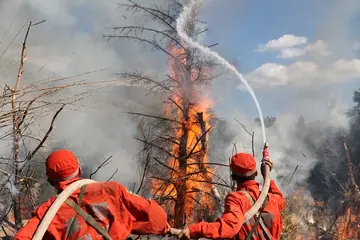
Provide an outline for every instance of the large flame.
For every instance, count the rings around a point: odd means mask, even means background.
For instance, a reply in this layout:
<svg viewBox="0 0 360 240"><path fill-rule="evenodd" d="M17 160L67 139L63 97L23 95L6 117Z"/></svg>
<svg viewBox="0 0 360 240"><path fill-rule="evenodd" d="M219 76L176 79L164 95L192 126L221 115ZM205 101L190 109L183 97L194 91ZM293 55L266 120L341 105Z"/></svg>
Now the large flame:
<svg viewBox="0 0 360 240"><path fill-rule="evenodd" d="M179 196L177 190L181 188L185 194L184 206L179 206L184 208L186 223L202 219L205 215L210 214L214 206L214 199L211 193L213 188L212 180L213 178L213 170L208 165L207 146L207 142L210 126L209 122L211 115L208 111L212 104L210 100L200 96L196 89L196 82L204 73L204 69L194 68L187 68L187 57L183 48L179 48L175 45L171 44L169 51L173 57L169 61L169 66L170 76L178 86L169 98L172 102L166 105L165 110L166 114L173 119L175 119L174 126L177 142L172 144L172 155L175 156L169 159L168 166L172 169L169 173L169 182L164 184L163 180L152 180L152 191L156 196L170 198L176 201ZM174 214L174 201L170 204L171 214Z"/></svg>

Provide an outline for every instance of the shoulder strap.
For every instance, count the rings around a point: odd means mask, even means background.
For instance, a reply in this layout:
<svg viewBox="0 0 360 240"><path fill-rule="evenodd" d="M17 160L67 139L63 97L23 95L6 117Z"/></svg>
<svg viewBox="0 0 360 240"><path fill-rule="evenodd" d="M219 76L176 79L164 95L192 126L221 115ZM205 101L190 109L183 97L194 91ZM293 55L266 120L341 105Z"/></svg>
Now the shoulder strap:
<svg viewBox="0 0 360 240"><path fill-rule="evenodd" d="M69 228L67 230L66 239L68 239L72 233L75 226L75 222L78 214L77 214L72 218ZM79 196L79 203L77 204L81 205L82 199L83 196L85 191L86 185L83 185L81 188L81 190Z"/></svg>
<svg viewBox="0 0 360 240"><path fill-rule="evenodd" d="M95 229L107 240L111 240L111 236L108 233L92 216L87 213L80 207L84 193L84 192L86 185L84 185L81 189L81 191L79 195L79 203L77 204L73 201L70 199L66 199L65 202L68 206L72 208L76 213L76 214L71 223L70 228L71 229L72 229L77 215L79 215L91 226ZM71 231L70 229L69 234Z"/></svg>
<svg viewBox="0 0 360 240"><path fill-rule="evenodd" d="M271 234L267 228L261 216L262 212L262 210L258 215L256 221L248 235L246 239L247 240L251 239L252 236L255 230L257 225L260 224L261 227L266 236L266 238L270 240L272 239L272 235ZM240 190L240 192L244 193L244 194L248 199L252 207L255 203L252 197L249 193L249 192L244 190ZM264 209L266 206L268 202L268 196L267 196L263 204L262 208Z"/></svg>
<svg viewBox="0 0 360 240"><path fill-rule="evenodd" d="M73 209L73 210L77 212L77 214L81 216L88 224L94 228L107 240L111 240L111 236L108 233L92 216L87 213L78 205L73 201L69 199L68 199L64 202L69 206Z"/></svg>

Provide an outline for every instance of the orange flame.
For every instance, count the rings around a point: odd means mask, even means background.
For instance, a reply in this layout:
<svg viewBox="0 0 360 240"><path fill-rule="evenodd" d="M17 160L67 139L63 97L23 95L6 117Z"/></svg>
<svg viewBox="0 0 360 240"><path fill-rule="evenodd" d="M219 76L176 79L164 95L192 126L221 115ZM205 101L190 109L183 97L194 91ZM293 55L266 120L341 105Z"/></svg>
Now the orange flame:
<svg viewBox="0 0 360 240"><path fill-rule="evenodd" d="M172 79L178 86L177 90L170 97L172 103L165 105L165 112L177 121L173 123L175 131L177 142L172 145L172 158L169 159L168 165L172 170L170 172L169 183L156 179L152 181L152 193L156 196L171 198L176 200L179 196L178 190L180 187L185 190L185 198L184 211L186 222L190 222L200 220L206 213L210 214L214 206L214 199L211 193L213 186L212 182L214 170L208 167L207 144L208 134L210 127L209 122L211 116L208 110L213 104L209 99L202 98L196 90L196 81L204 76L204 69L192 68L187 71L187 57L183 48L179 48L171 43L169 51L174 57L169 60L169 65L170 75ZM174 202L170 204L171 208L171 214L175 213ZM203 216L199 216L197 212L202 212ZM180 145L185 142L185 146Z"/></svg>
<svg viewBox="0 0 360 240"><path fill-rule="evenodd" d="M344 215L339 217L337 222L338 238L336 239L341 240L354 239L358 239L359 235L360 223L359 213L355 211L352 207L348 207Z"/></svg>

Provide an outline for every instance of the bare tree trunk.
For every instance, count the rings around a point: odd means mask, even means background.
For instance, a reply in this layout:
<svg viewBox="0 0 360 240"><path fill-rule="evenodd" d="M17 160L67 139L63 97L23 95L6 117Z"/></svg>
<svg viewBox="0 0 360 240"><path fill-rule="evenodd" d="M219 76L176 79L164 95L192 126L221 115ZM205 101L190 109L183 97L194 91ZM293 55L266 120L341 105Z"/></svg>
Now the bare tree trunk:
<svg viewBox="0 0 360 240"><path fill-rule="evenodd" d="M199 158L199 163L201 164L199 167L200 170L203 171L203 175L205 176L206 181L211 182L212 182L212 175L211 178L208 172L208 167L204 165L206 155L208 150L207 145L207 137L209 130L210 129L206 129L206 123L203 116L203 112L198 112L197 115L202 135L201 136L201 155ZM213 199L214 197L215 208L219 207L221 206L220 195L216 185L212 185L211 188L211 192ZM209 213L210 209L206 209L208 210ZM200 220L202 219L198 219L198 221Z"/></svg>
<svg viewBox="0 0 360 240"><path fill-rule="evenodd" d="M180 228L184 226L185 222L185 213L186 195L187 189L186 185L187 165L187 149L188 135L188 131L187 126L183 123L182 130L182 135L180 138L179 152L178 156L179 166L179 175L175 186L177 193L177 197L175 201L174 217L174 221L175 227ZM188 116L188 112L189 108L187 106L184 110L184 114L187 118L187 122L189 120Z"/></svg>
<svg viewBox="0 0 360 240"><path fill-rule="evenodd" d="M350 152L347 146L346 140L346 136L344 136L343 143L346 156L347 161L348 169L350 180L352 186L352 190L353 194L359 195L359 188L355 181L354 172L351 159Z"/></svg>
<svg viewBox="0 0 360 240"><path fill-rule="evenodd" d="M180 142L178 154L179 168L179 178L176 183L177 197L175 201L174 221L175 227L179 228L183 227L186 221L185 205L186 205L187 181L187 174L188 154L187 150L189 133L188 132L187 124L189 123L190 119L189 112L191 103L190 102L191 97L190 95L192 87L191 72L192 61L192 57L188 51L186 54L185 72L183 81L180 80L182 94L181 98L183 111L182 112L183 116L182 117L183 124L182 125L182 135L180 138Z"/></svg>
<svg viewBox="0 0 360 240"><path fill-rule="evenodd" d="M19 144L21 133L19 117L19 112L16 106L16 101L17 91L23 72L24 63L26 58L26 42L32 23L30 22L27 29L23 43L21 53L20 65L19 68L16 82L14 87L11 92L12 92L12 99L11 103L12 107L13 132L13 152L14 156L13 157L15 172L14 181L14 185L17 190L19 190L20 184L19 177L20 173L19 158ZM18 231L22 226L21 207L20 205L21 197L18 193L14 198L13 203L13 207L15 222L15 226Z"/></svg>

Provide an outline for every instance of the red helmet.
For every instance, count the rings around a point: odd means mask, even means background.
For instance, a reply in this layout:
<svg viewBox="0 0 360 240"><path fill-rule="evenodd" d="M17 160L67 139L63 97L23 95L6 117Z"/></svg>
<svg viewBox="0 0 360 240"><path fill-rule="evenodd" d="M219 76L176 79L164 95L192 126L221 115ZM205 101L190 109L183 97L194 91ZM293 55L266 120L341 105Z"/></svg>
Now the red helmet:
<svg viewBox="0 0 360 240"><path fill-rule="evenodd" d="M256 161L254 157L250 154L246 153L238 153L231 158L230 168L233 173L238 176L243 177L248 177L256 173Z"/></svg>
<svg viewBox="0 0 360 240"><path fill-rule="evenodd" d="M59 150L50 154L46 160L46 173L49 179L51 179L58 182L69 180L78 176L80 172L80 168L79 163L76 157L71 151L65 150Z"/></svg>

